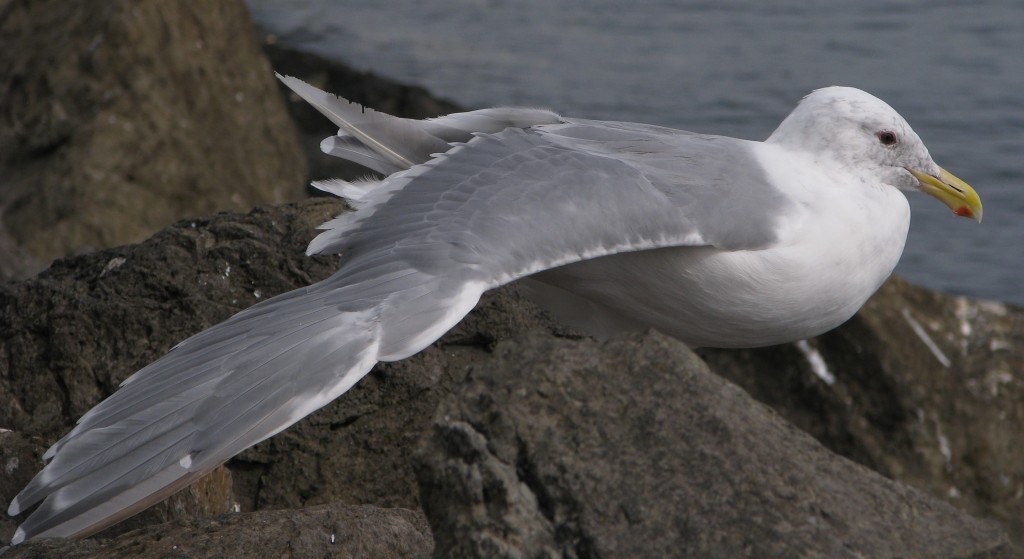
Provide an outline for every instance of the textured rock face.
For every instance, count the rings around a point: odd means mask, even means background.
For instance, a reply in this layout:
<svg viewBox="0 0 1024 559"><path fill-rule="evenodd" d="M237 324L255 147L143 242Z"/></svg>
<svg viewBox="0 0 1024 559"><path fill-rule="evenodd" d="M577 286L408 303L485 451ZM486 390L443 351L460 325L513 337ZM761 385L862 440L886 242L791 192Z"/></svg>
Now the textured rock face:
<svg viewBox="0 0 1024 559"><path fill-rule="evenodd" d="M1021 445L1024 421L1024 311L995 302L976 301L936 293L895 278L888 282L849 323L806 344L744 351L702 351L712 370L734 381L834 451L892 478L928 492L975 514L1001 519L1018 542L1024 541L1024 449ZM813 361L826 378L834 378L831 384L814 373Z"/></svg>
<svg viewBox="0 0 1024 559"><path fill-rule="evenodd" d="M0 7L0 126L0 222L17 246L36 259L47 261L83 247L103 247L139 241L181 217L225 209L246 210L258 204L298 199L304 190L305 163L292 122L288 119L269 64L260 52L253 27L242 0L217 2L98 0L75 2L14 0Z"/></svg>
<svg viewBox="0 0 1024 559"><path fill-rule="evenodd" d="M164 230L146 242L60 260L31 281L0 283L0 401L0 425L22 433L41 436L51 443L130 374L160 356L177 342L267 297L323 277L335 270L337 258L307 258L302 251L318 224L343 209L341 201L322 199L299 204L258 210L249 215L227 214L181 222Z"/></svg>
<svg viewBox="0 0 1024 559"><path fill-rule="evenodd" d="M744 391L712 374L692 352L670 338L651 333L601 344L588 340L567 341L539 335L499 345L492 360L471 372L466 383L440 406L432 433L418 459L423 504L434 529L437 557L922 557L1012 556L1005 535L996 527L836 456L753 400Z"/></svg>
<svg viewBox="0 0 1024 559"><path fill-rule="evenodd" d="M18 433L3 428L0 432L0 504L6 506L17 492L29 482L38 470L45 448L38 444L33 444ZM15 530L18 523L15 519L7 516L4 510L0 514L0 529L1 547L9 541Z"/></svg>
<svg viewBox="0 0 1024 559"><path fill-rule="evenodd" d="M0 425L22 435L0 439L0 451L17 453L18 465L11 473L11 483L0 483L0 501L5 506L39 468L42 451L68 430L82 414L112 392L123 379L189 335L221 321L237 311L267 297L326 276L335 269L336 258L306 258L302 252L316 225L340 211L344 205L335 200L319 199L292 206L259 210L248 215L228 214L181 222L143 243L60 260L31 281L0 283L0 412ZM115 527L112 533L169 519L217 514L231 510L237 501L249 502L255 499L236 496L229 471L221 468L160 506ZM16 523L5 516L0 523L0 537L9 541Z"/></svg>
<svg viewBox="0 0 1024 559"><path fill-rule="evenodd" d="M9 279L30 277L44 268L43 262L33 257L14 240L0 220L0 282Z"/></svg>
<svg viewBox="0 0 1024 559"><path fill-rule="evenodd" d="M221 557L242 558L291 557L295 558L340 557L355 559L427 559L430 555L432 544L428 526L420 513L408 510L334 504L301 509L259 512L208 519L172 522L143 531L130 533L106 541L87 540L72 542L57 540L30 542L9 550L4 559L46 559L58 556L67 559L154 559L172 557Z"/></svg>

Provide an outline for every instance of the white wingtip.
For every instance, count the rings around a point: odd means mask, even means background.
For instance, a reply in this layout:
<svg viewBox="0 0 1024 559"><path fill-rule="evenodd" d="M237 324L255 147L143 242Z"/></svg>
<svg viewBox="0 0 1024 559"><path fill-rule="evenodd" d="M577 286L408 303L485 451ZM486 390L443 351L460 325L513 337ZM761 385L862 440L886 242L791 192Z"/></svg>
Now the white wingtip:
<svg viewBox="0 0 1024 559"><path fill-rule="evenodd" d="M23 529L19 527L15 532L15 533L11 540L11 545L17 545L21 543L25 540L25 533Z"/></svg>
<svg viewBox="0 0 1024 559"><path fill-rule="evenodd" d="M12 500L8 508L7 512L9 516L16 516L22 512L21 506L19 502L17 495Z"/></svg>

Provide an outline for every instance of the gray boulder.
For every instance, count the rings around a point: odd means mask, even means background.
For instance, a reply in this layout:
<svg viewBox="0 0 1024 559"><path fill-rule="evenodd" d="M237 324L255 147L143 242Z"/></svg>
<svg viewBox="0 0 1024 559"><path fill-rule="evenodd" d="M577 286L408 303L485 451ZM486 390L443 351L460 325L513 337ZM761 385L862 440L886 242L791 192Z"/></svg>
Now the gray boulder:
<svg viewBox="0 0 1024 559"><path fill-rule="evenodd" d="M8 265L0 268L6 277L25 277L38 269L30 259L45 262L86 247L106 247L142 240L181 217L299 199L303 194L306 167L295 131L242 0L201 4L180 0L141 3L129 0L6 2L0 10L0 167L0 254L6 244L19 248L20 270Z"/></svg>
<svg viewBox="0 0 1024 559"><path fill-rule="evenodd" d="M712 374L698 357L678 342L652 332L602 343L535 335L499 345L492 360L473 368L462 388L444 401L417 461L422 503L435 533L435 558L556 557L1015 557L1007 537L996 524L971 518L962 511L833 454L734 385Z"/></svg>
<svg viewBox="0 0 1024 559"><path fill-rule="evenodd" d="M432 544L429 528L421 513L409 510L333 504L294 510L284 510L228 515L215 518L180 520L102 540L90 539L80 541L46 540L28 542L10 549L3 555L4 559L45 559L56 557L67 559L142 559L226 557L239 558L292 557L298 558L339 557L354 559L427 559L430 555Z"/></svg>
<svg viewBox="0 0 1024 559"><path fill-rule="evenodd" d="M712 370L732 380L833 451L854 460L890 478L911 485L977 515L1001 520L1019 545L1024 539L1024 448L1019 443L1024 437L1024 382L1020 379L1024 354L1024 311L1009 305L941 294L909 284L899 277L889 280L853 319L837 329L805 344L741 351L701 351Z"/></svg>

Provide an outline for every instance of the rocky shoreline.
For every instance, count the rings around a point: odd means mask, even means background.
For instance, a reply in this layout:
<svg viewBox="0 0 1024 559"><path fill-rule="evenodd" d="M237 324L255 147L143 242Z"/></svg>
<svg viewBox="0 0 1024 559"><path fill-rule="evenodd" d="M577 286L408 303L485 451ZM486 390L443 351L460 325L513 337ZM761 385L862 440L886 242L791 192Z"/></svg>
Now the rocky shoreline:
<svg viewBox="0 0 1024 559"><path fill-rule="evenodd" d="M350 392L292 428L243 453L196 485L148 511L83 542L32 542L7 550L8 557L320 556L385 557L793 557L1019 557L1024 534L1024 406L1024 310L935 293L893 278L850 323L811 341L758 350L694 352L655 332L596 343L556 324L509 287L490 293L467 319L428 350L403 362L381 365ZM39 468L42 451L125 377L188 336L266 298L331 274L338 260L302 254L318 223L346 209L343 201L305 196L307 179L365 174L318 154L317 144L333 127L274 83L272 69L391 113L420 118L458 110L427 92L268 43L249 21L240 0L201 10L186 2L13 2L0 9L0 74L8 78L0 103L0 252L2 277L21 279L0 283L0 503L5 505ZM1 518L0 540L10 540L18 519ZM38 275L39 263L69 252Z"/></svg>

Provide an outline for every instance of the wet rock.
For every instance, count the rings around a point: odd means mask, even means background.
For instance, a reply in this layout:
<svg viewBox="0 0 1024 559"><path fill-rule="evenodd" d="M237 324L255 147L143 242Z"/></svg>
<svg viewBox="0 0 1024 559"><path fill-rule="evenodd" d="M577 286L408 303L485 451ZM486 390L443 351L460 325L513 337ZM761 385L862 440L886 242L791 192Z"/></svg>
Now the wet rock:
<svg viewBox="0 0 1024 559"><path fill-rule="evenodd" d="M26 543L10 549L3 559L44 559L58 556L67 559L136 559L178 557L222 557L245 558L282 557L343 557L355 559L424 559L431 556L432 542L428 526L420 513L402 509L385 509L369 506L350 507L337 504L294 510L286 510L227 515L214 518L173 522L127 533L105 541L90 539L80 541L46 540Z"/></svg>
<svg viewBox="0 0 1024 559"><path fill-rule="evenodd" d="M269 64L259 49L256 34L242 0L231 0L205 5L179 0L149 2L92 0L76 2L14 0L0 7L0 169L0 219L19 248L43 262L88 247L104 247L139 241L185 215L203 215L222 209L247 210L258 204L298 199L304 190L305 162Z"/></svg>
<svg viewBox="0 0 1024 559"><path fill-rule="evenodd" d="M887 479L830 452L733 385L712 374L697 356L675 341L652 332L602 344L589 340L567 341L537 334L498 345L494 359L473 369L463 387L440 405L432 432L417 457L422 502L434 532L437 557L1012 557L1013 551L1004 533L993 523L977 520L949 505Z"/></svg>

